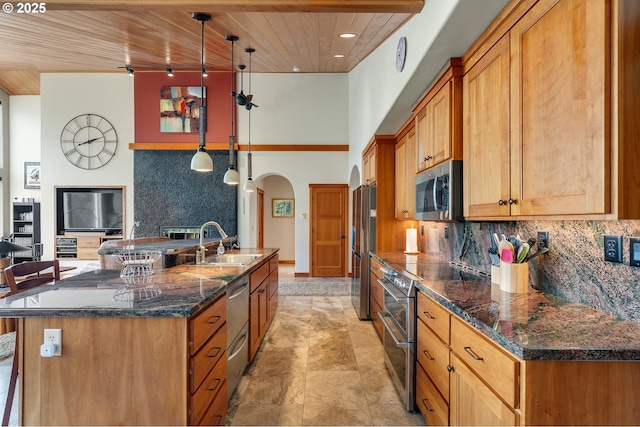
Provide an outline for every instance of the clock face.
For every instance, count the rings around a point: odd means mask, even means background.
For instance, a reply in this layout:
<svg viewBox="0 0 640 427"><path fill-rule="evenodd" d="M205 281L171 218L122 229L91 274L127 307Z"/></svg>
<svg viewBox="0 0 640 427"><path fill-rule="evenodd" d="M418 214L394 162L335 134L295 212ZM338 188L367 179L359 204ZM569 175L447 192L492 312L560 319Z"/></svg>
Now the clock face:
<svg viewBox="0 0 640 427"><path fill-rule="evenodd" d="M88 170L100 168L109 162L115 154L118 142L117 134L113 126L108 120L101 116L94 114L82 114L70 120L63 129L60 137L61 149L67 160L77 167Z"/></svg>
<svg viewBox="0 0 640 427"><path fill-rule="evenodd" d="M402 71L405 63L406 55L406 37L401 37L398 42L396 56L396 67L397 71Z"/></svg>

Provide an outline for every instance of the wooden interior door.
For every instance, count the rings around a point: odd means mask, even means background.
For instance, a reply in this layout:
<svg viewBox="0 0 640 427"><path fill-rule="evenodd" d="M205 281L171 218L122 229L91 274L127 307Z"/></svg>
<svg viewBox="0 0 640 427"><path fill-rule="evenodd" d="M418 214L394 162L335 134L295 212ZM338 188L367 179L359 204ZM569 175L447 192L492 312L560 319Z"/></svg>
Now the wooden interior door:
<svg viewBox="0 0 640 427"><path fill-rule="evenodd" d="M257 226L256 230L257 236L256 242L257 244L257 248L264 248L264 191L258 187L257 192Z"/></svg>
<svg viewBox="0 0 640 427"><path fill-rule="evenodd" d="M347 184L310 184L311 196L311 207L310 211L311 221L311 276L319 276L346 277L347 263L347 250L348 188Z"/></svg>

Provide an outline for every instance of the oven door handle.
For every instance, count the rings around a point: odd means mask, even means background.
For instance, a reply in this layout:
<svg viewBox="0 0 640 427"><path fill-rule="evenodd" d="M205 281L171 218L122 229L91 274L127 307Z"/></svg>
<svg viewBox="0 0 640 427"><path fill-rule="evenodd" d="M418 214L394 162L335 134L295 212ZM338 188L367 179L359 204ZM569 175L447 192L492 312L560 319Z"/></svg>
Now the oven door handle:
<svg viewBox="0 0 640 427"><path fill-rule="evenodd" d="M391 285L389 281L381 279L376 280L384 289L389 295L391 295L394 300L399 303L406 303L409 298L404 294L399 291L392 285Z"/></svg>
<svg viewBox="0 0 640 427"><path fill-rule="evenodd" d="M390 314L383 312L379 312L378 314L385 328L394 341L397 347L402 348L410 348L410 343L406 340L399 339L397 335L394 330L395 329L387 319L388 318L392 318Z"/></svg>

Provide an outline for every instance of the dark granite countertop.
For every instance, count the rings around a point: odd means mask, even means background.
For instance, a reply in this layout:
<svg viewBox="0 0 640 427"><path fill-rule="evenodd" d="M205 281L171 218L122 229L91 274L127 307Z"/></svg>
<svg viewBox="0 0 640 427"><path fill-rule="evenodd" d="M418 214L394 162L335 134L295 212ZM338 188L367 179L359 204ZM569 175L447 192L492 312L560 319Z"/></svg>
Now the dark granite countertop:
<svg viewBox="0 0 640 427"><path fill-rule="evenodd" d="M373 254L376 258L402 273L417 276L417 288L425 293L496 343L519 358L525 360L640 360L640 324L547 294L542 293L531 288L528 293L510 293L501 291L499 285L492 284L489 278L476 276L453 267L444 259L423 254L409 255L399 252Z"/></svg>
<svg viewBox="0 0 640 427"><path fill-rule="evenodd" d="M199 239L179 239L177 240L170 239L160 241L144 243L135 243L134 239L134 248L152 251L158 251L165 255L172 255L188 253L194 253L199 247ZM125 252L129 250L127 247L120 246L116 247L110 247L107 245L102 245L98 251L98 255L107 255ZM221 239L207 239L204 240L204 245L210 252L212 247L214 252ZM226 244L234 242L237 239L229 237L221 240Z"/></svg>
<svg viewBox="0 0 640 427"><path fill-rule="evenodd" d="M263 257L246 266L226 266L182 264L168 269L157 269L152 275L129 278L120 278L120 270L97 270L68 277L51 284L43 285L0 300L0 317L190 317L226 291L226 285L243 275L247 274L275 253L278 249L244 249L226 253L262 253Z"/></svg>

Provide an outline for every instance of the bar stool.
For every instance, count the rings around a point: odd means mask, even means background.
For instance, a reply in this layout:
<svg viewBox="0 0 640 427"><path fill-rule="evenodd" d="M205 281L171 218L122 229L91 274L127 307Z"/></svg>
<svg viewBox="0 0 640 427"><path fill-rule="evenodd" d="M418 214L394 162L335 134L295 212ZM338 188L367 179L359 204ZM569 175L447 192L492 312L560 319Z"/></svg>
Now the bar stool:
<svg viewBox="0 0 640 427"><path fill-rule="evenodd" d="M60 279L60 269L58 260L51 261L29 261L18 264L11 265L4 270L4 274L11 291L9 295L11 295L49 283ZM18 372L19 344L20 337L19 324L17 321L15 326L16 332L15 346L8 392L2 422L2 426L8 426L10 416L17 382Z"/></svg>

